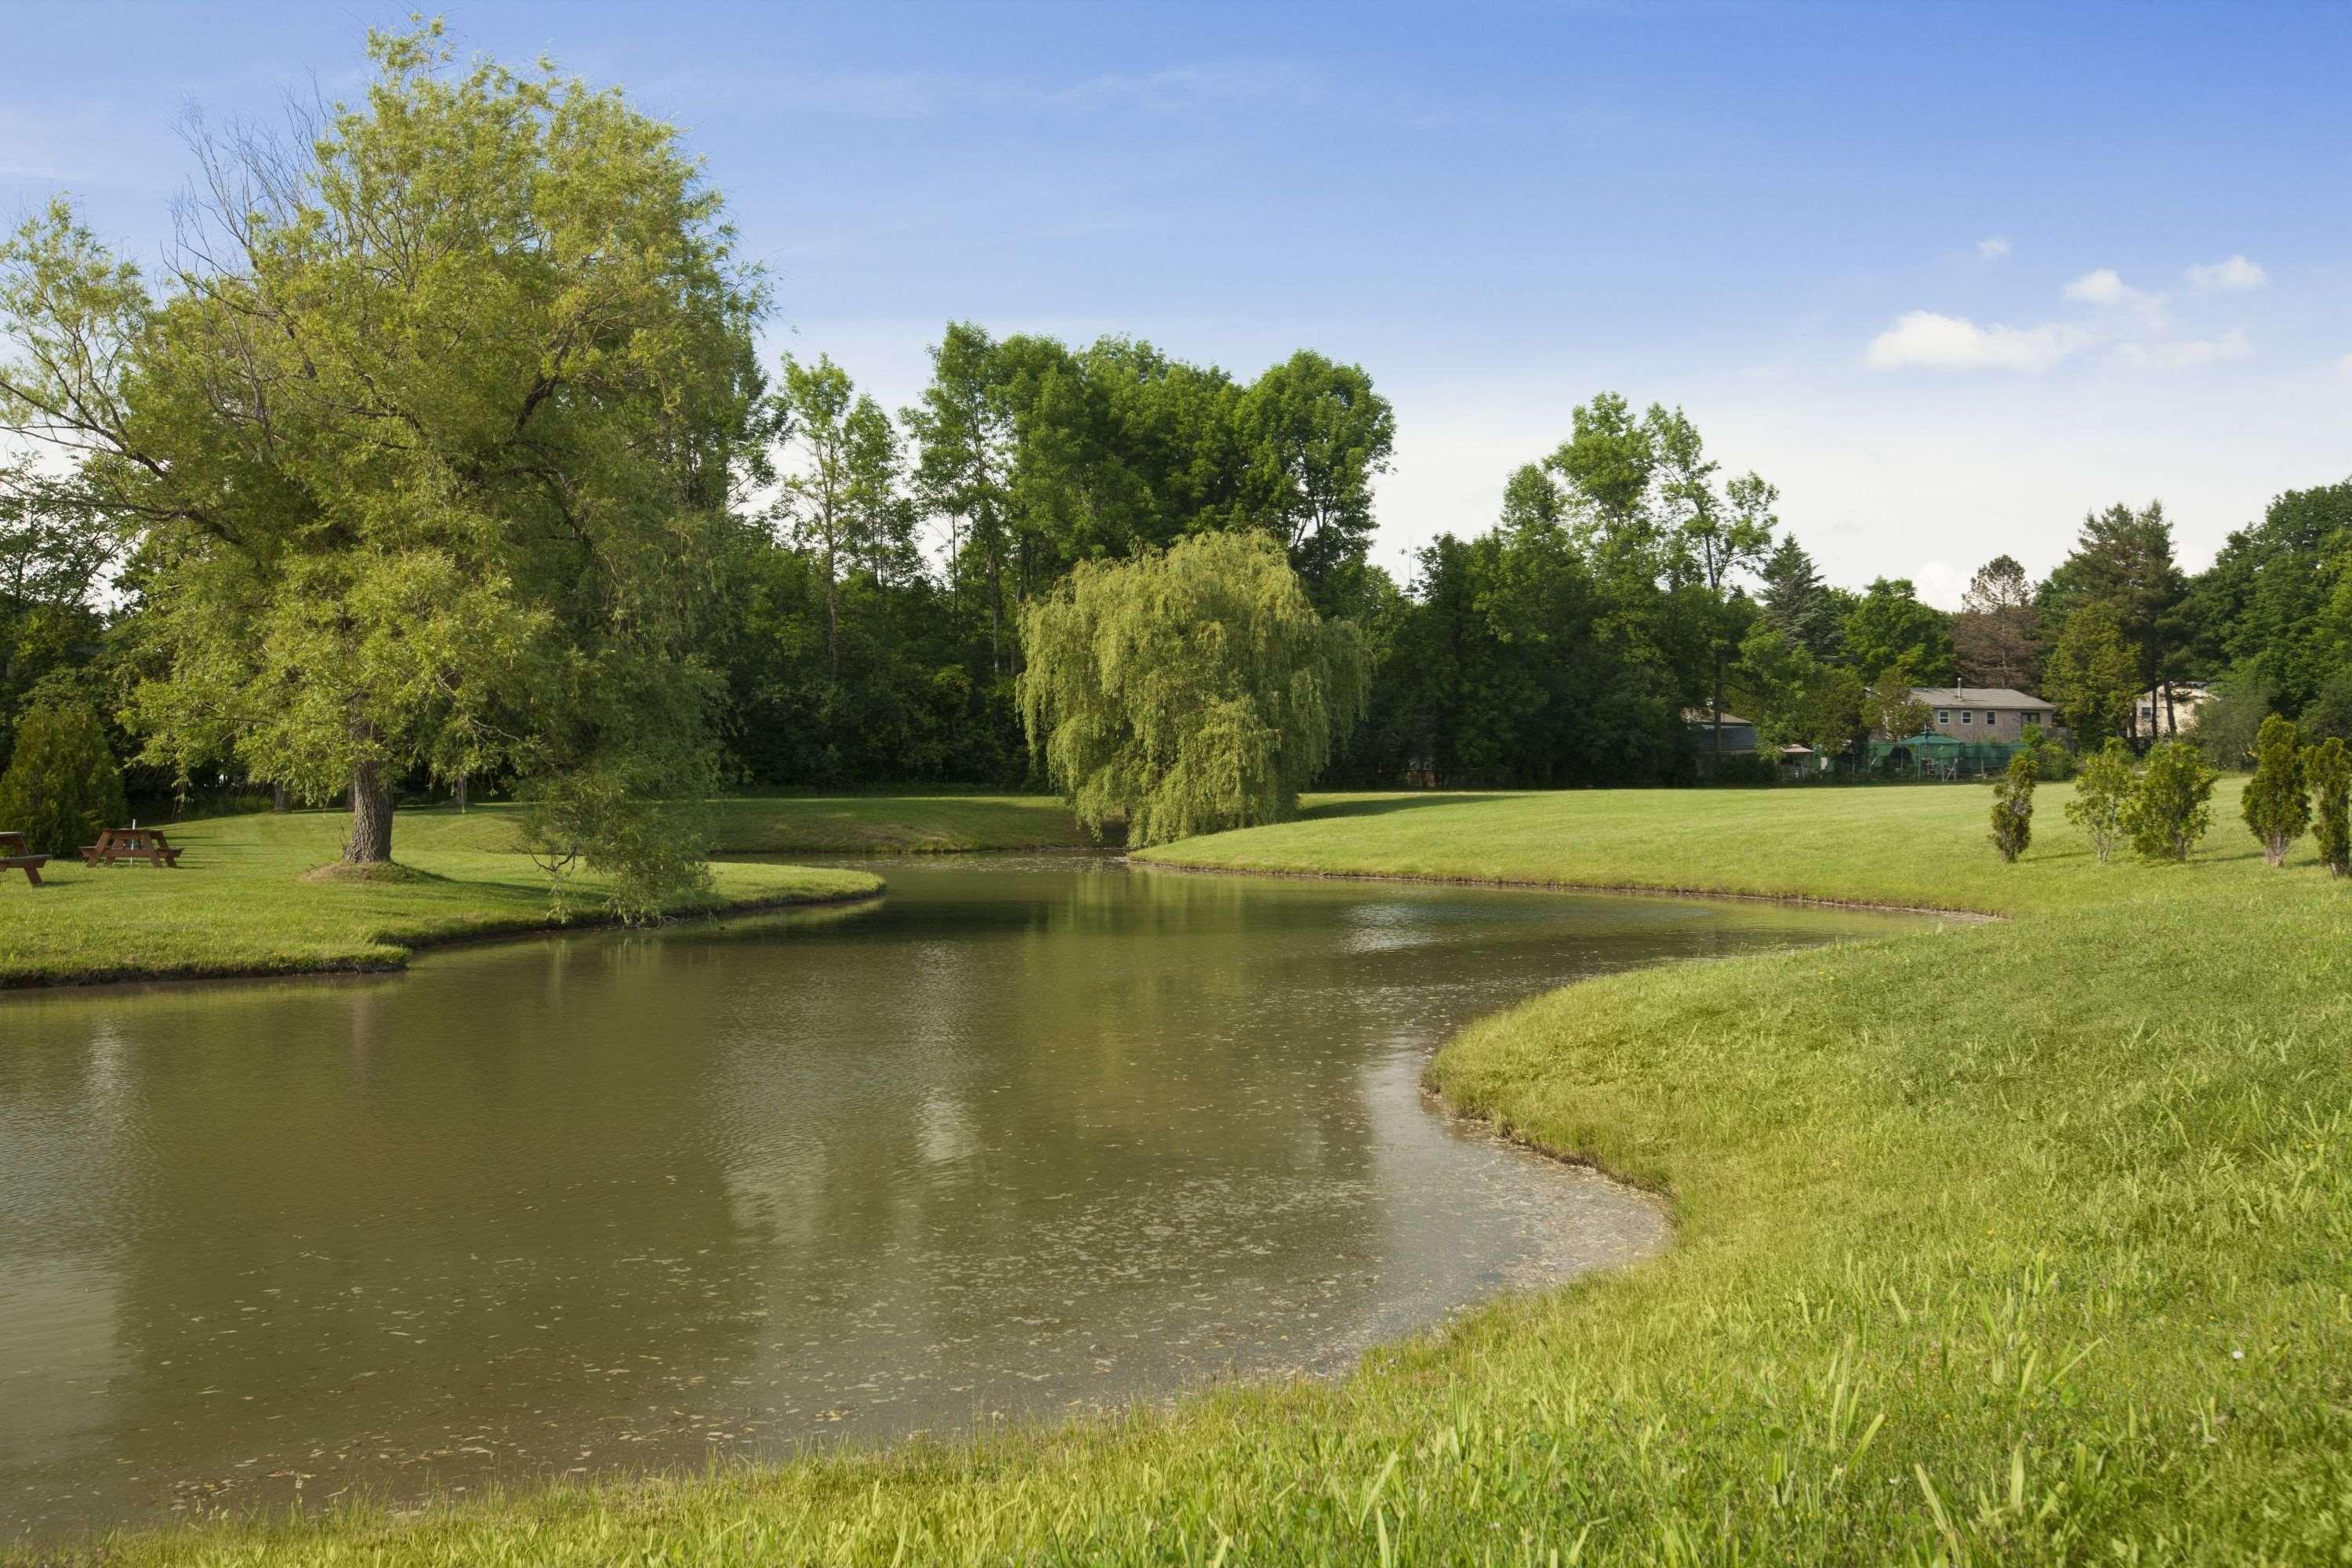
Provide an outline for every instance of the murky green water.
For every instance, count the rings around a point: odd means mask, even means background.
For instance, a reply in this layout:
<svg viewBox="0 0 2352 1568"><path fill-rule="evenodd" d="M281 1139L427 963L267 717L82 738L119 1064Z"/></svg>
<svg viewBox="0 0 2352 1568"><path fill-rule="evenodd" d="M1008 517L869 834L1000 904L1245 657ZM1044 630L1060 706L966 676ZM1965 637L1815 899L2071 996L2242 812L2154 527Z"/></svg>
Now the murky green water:
<svg viewBox="0 0 2352 1568"><path fill-rule="evenodd" d="M1664 1221L1647 1201L1448 1121L1417 1087L1429 1049L1467 1018L1564 980L1635 964L1878 932L1885 920L1817 910L1391 885L1202 878L1067 857L886 867L883 902L636 936L594 934L436 954L401 977L152 988L0 999L0 1538L207 1510L478 1487L485 1479L683 1465L1162 1396L1216 1376L1343 1368L1368 1342L1410 1331L1506 1288L1555 1279L1658 1246Z"/></svg>

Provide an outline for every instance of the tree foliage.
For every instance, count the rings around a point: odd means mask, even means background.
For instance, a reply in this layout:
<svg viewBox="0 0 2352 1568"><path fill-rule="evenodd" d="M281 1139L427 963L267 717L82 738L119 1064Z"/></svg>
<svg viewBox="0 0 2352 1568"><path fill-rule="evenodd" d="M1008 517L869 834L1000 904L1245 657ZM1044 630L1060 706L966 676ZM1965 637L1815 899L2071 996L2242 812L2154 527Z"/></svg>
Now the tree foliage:
<svg viewBox="0 0 2352 1568"><path fill-rule="evenodd" d="M2312 812L2305 790L2298 731L2294 722L2274 715L2263 723L2257 743L2255 770L2242 796L2242 817L2263 847L2267 865L2281 867L2293 842L2307 830Z"/></svg>
<svg viewBox="0 0 2352 1568"><path fill-rule="evenodd" d="M2003 776L1994 783L1991 813L1991 840L2004 862L2015 862L2030 846L2034 793L2039 773L2033 757L2021 751L2011 756Z"/></svg>
<svg viewBox="0 0 2352 1568"><path fill-rule="evenodd" d="M128 816L121 771L97 715L85 707L62 703L37 705L22 721L8 768L0 778L0 828L24 833L30 852L68 857L105 828L124 826Z"/></svg>
<svg viewBox="0 0 2352 1568"><path fill-rule="evenodd" d="M1024 614L1022 632L1030 664L1020 680L1022 712L1030 743L1089 832L1123 817L1130 844L1143 845L1295 816L1299 792L1318 774L1360 710L1367 671L1356 626L1318 617L1280 546L1263 534L1207 534L1123 562L1085 563Z"/></svg>
<svg viewBox="0 0 2352 1568"><path fill-rule="evenodd" d="M1858 670L1879 671L1898 664L1908 669L1916 684L1948 685L1952 673L1952 647L1948 616L1917 599L1915 586L1909 579L1876 578L1843 621L1845 657Z"/></svg>
<svg viewBox="0 0 2352 1568"><path fill-rule="evenodd" d="M2089 746L2127 731L2135 696L2133 664L2115 611L2104 604L2093 604L2070 615L2049 662L2043 691L2081 745Z"/></svg>
<svg viewBox="0 0 2352 1568"><path fill-rule="evenodd" d="M2122 826L2138 856L2147 860L2158 862L2184 862L2209 828L2214 773L2204 765L2196 748L2185 740L2159 742L2148 753L2137 784L2125 808Z"/></svg>
<svg viewBox="0 0 2352 1568"><path fill-rule="evenodd" d="M1957 681L1961 685L2032 690L2039 682L2041 653L2032 583L2021 563L2003 553L1979 570L1972 578L1952 627Z"/></svg>
<svg viewBox="0 0 2352 1568"><path fill-rule="evenodd" d="M2075 780L2074 795L2064 807L2067 818L2085 832L2099 863L2107 863L2123 833L2126 808L2137 784L2132 755L2124 740L2111 736L2100 751L2084 762Z"/></svg>
<svg viewBox="0 0 2352 1568"><path fill-rule="evenodd" d="M243 133L204 140L201 219L160 298L58 205L0 248L0 303L25 351L0 376L7 426L78 458L82 500L122 528L146 576L142 646L152 661L132 705L150 757L185 773L221 758L315 799L347 790L354 811L349 860L388 858L394 780L592 770L661 743L704 750L711 681L690 656L757 384L749 335L760 292L675 132L550 68L521 76L486 60L457 70L436 26L370 37L376 73L362 102L298 128L290 150Z"/></svg>
<svg viewBox="0 0 2352 1568"><path fill-rule="evenodd" d="M2323 743L2305 748L2302 758L2303 775L2312 793L2315 810L2314 833L2320 861L2337 878L2352 876L2352 760L2341 737L2331 737Z"/></svg>

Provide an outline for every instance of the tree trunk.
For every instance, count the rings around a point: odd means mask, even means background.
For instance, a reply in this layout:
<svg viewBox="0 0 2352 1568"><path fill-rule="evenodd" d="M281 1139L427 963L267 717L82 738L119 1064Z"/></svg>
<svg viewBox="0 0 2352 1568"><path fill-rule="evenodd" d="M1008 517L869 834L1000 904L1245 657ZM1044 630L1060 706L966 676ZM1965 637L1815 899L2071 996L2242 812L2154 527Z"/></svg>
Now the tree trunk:
<svg viewBox="0 0 2352 1568"><path fill-rule="evenodd" d="M289 809L289 802L286 785L281 782L273 782L272 786L272 800L271 810L273 814L285 814Z"/></svg>
<svg viewBox="0 0 2352 1568"><path fill-rule="evenodd" d="M383 864L391 862L394 805L392 792L378 763L363 763L354 769L351 788L352 828L343 854L344 862L354 865Z"/></svg>
<svg viewBox="0 0 2352 1568"><path fill-rule="evenodd" d="M454 781L453 798L457 809L462 814L467 810L469 776L460 773Z"/></svg>

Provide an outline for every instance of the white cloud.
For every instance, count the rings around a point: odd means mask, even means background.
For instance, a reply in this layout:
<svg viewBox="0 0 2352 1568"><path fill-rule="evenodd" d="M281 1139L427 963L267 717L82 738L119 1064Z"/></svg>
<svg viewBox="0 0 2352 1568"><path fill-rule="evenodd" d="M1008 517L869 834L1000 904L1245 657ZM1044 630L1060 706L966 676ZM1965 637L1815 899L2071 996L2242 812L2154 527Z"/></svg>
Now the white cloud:
<svg viewBox="0 0 2352 1568"><path fill-rule="evenodd" d="M2118 306L2145 300L2149 297L2125 283L2114 268L2101 268L2068 282L2063 290L2065 298L2105 306Z"/></svg>
<svg viewBox="0 0 2352 1568"><path fill-rule="evenodd" d="M2127 342L2119 349L2119 356L2127 363L2172 367L2185 367L2250 357L2252 348L2243 329L2234 329L2214 339L2176 340L2151 343Z"/></svg>
<svg viewBox="0 0 2352 1568"><path fill-rule="evenodd" d="M2191 266L2184 273L2189 282L2198 288L2235 291L2254 289L2265 286L2268 280L2265 269L2242 254L2236 254L2221 262Z"/></svg>
<svg viewBox="0 0 2352 1568"><path fill-rule="evenodd" d="M2008 256L2011 250L2011 242L2005 237L1994 237L1979 240L1975 246L1980 257L1989 259L1996 259Z"/></svg>
<svg viewBox="0 0 2352 1568"><path fill-rule="evenodd" d="M1912 574L1915 589L1921 601L1940 609L1955 611L1960 608L1971 575L1969 572L1940 560L1931 560L1925 563Z"/></svg>
<svg viewBox="0 0 2352 1568"><path fill-rule="evenodd" d="M2053 323L2022 329L1999 324L1984 328L1967 319L1923 310L1908 311L1870 342L1864 362L1875 370L1916 366L1943 369L1992 368L2032 372L2047 369L2085 344L2089 335L2076 328Z"/></svg>

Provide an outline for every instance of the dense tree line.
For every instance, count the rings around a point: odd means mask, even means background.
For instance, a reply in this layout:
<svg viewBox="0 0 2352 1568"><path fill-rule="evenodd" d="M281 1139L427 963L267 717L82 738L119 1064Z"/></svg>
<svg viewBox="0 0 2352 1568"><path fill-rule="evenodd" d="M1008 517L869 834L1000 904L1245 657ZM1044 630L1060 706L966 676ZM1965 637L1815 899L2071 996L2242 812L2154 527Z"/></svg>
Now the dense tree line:
<svg viewBox="0 0 2352 1568"><path fill-rule="evenodd" d="M2147 744L2181 728L2177 683L2219 683L2200 730L2216 760L2246 761L2264 715L2284 714L2313 736L2352 734L2352 483L2282 494L2198 576L2182 573L2161 505L2116 505L2084 518L2073 552L2042 582L2007 555L1985 563L1949 615L1896 577L1850 589L1826 583L1759 474L1724 474L1684 412L1602 393L1571 412L1558 446L1509 474L1491 528L1433 540L1402 583L1367 559L1395 416L1364 370L1305 348L1247 379L1126 337L1084 345L949 322L913 405L887 410L827 356L761 365L752 342L767 295L675 134L608 90L453 58L432 26L373 40L377 75L362 104L324 114L281 147L245 134L205 142L191 239L156 280L107 252L61 204L0 243L0 763L29 714L70 707L93 715L142 794L245 782L353 808L352 860L388 857L394 799L493 786L530 796L543 853L631 859L648 902L693 875L691 828L646 829L645 804L691 799L719 785L1037 784L1045 777L1018 700L1035 616L1080 570L1227 534L1270 541L1319 620L1349 622L1370 673L1362 714L1325 774L1337 782L1566 786L1690 779L1722 740L1691 710L1752 718L1762 740L1841 753L1924 723L1914 685L2012 686L2050 699L2080 744Z"/></svg>

